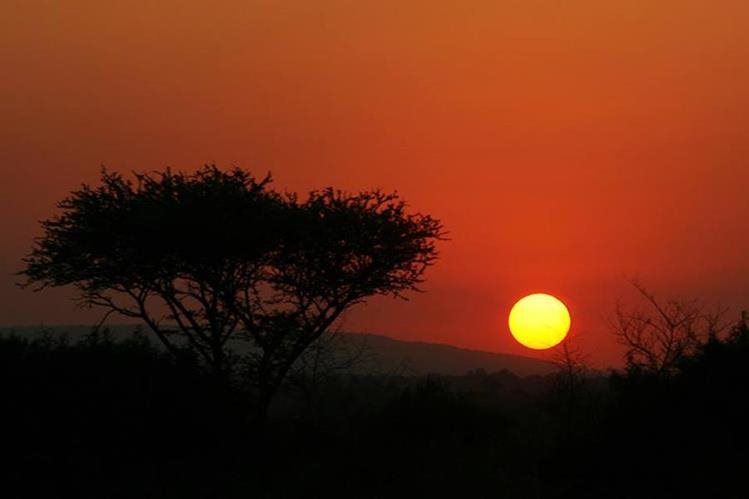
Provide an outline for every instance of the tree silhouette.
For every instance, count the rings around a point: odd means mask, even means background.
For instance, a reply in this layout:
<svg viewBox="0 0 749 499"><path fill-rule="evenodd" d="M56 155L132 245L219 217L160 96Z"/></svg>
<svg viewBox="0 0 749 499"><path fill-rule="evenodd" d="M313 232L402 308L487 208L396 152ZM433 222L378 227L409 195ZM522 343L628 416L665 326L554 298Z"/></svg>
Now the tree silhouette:
<svg viewBox="0 0 749 499"><path fill-rule="evenodd" d="M210 164L192 175L169 171L135 175L134 181L104 170L99 187L84 186L59 204L61 214L42 223L44 232L25 262L23 285L54 286L75 285L80 303L144 321L171 353L177 354L186 349L196 354L213 373L226 377L237 365L236 352L228 347L233 339L249 341L242 361L257 392L259 413L262 418L277 388L300 355L326 331L350 307L375 294L403 297L406 292L417 290L424 272L437 258L435 242L443 237L442 223L427 215L406 213L406 204L395 194L370 191L351 195L331 188L310 193L304 201L294 194L281 194L270 189L270 176L258 181L240 168L225 172Z"/></svg>
<svg viewBox="0 0 749 499"><path fill-rule="evenodd" d="M309 422L316 423L319 419L321 395L325 388L338 377L354 374L354 369L363 369L369 367L372 361L371 353L366 342L366 336L352 335L344 335L337 331L331 331L324 334L307 349L298 359L286 377L287 385L301 397Z"/></svg>
<svg viewBox="0 0 749 499"><path fill-rule="evenodd" d="M670 300L662 303L647 288L637 281L631 281L634 287L648 305L647 309L626 309L618 303L614 315L610 323L610 327L622 345L626 348L625 357L628 369L658 376L670 376L683 359L694 354L702 343L726 329L726 325L722 322L725 310L710 311L697 301Z"/></svg>
<svg viewBox="0 0 749 499"><path fill-rule="evenodd" d="M550 359L556 369L556 388L565 395L568 410L572 410L576 403L586 376L590 370L589 361L589 356L583 352L579 344L579 336L570 334L562 343L555 348Z"/></svg>

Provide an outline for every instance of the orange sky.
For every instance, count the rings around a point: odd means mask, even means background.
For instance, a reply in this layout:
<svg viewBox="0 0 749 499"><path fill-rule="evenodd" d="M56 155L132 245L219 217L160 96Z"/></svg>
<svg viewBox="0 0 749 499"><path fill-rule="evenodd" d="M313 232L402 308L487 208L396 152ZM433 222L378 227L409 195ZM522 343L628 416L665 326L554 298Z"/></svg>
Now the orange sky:
<svg viewBox="0 0 749 499"><path fill-rule="evenodd" d="M745 0L515 0L447 1L241 0L136 2L9 0L0 19L0 274L0 324L81 323L93 316L74 310L65 291L36 294L15 289L12 276L38 229L36 221L53 213L54 203L83 181L95 181L101 163L120 171L171 166L189 170L209 161L275 174L278 186L301 191L330 184L352 190L374 187L397 189L417 208L443 219L453 240L442 245L442 260L428 275L427 292L406 303L378 300L348 316L345 328L496 351L532 354L512 341L505 319L513 300L530 291L548 291L567 301L584 346L601 365L617 360L618 350L601 322L617 298L629 294L624 277L637 275L662 295L696 296L738 308L749 306L749 10Z"/></svg>

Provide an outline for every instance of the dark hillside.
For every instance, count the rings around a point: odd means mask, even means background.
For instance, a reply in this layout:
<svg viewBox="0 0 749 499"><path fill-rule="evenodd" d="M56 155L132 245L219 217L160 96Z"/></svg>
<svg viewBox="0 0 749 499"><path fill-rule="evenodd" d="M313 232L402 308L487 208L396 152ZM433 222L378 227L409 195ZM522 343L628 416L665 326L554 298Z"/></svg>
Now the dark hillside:
<svg viewBox="0 0 749 499"><path fill-rule="evenodd" d="M548 362L528 357L466 349L443 344L403 341L380 335L348 333L340 335L339 347L343 351L354 349L364 349L364 360L356 365L353 371L357 374L395 374L411 376L420 376L429 374L462 375L472 370L480 369L489 372L510 371L519 376L544 375L553 372L553 366ZM37 337L43 332L54 336L67 335L73 340L83 337L91 331L89 326L69 326L34 327L28 326L0 328L0 336L14 333L20 336L31 338ZM127 338L133 332L134 326L120 325L107 326L114 338Z"/></svg>

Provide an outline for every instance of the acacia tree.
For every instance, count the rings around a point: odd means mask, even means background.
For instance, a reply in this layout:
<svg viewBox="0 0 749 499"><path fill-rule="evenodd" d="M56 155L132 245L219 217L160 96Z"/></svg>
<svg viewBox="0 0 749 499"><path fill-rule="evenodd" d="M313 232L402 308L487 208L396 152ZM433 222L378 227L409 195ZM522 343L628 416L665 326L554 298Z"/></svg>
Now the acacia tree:
<svg viewBox="0 0 749 499"><path fill-rule="evenodd" d="M437 260L436 242L444 236L441 222L427 215L407 213L405 203L394 194L371 191L352 195L331 189L313 192L305 199L271 190L269 177L258 180L239 168L224 172L211 164L193 174L166 172L136 175L132 180L104 170L99 187L83 186L59 204L60 214L42 223L43 233L25 262L23 285L53 286L74 285L81 305L101 308L106 315L114 313L144 321L170 352L177 354L184 348L196 354L212 372L225 376L233 370L231 339L248 341L243 361L257 394L261 417L284 378L300 355L337 321L345 311L375 294L403 297L406 292L417 290L426 269Z"/></svg>

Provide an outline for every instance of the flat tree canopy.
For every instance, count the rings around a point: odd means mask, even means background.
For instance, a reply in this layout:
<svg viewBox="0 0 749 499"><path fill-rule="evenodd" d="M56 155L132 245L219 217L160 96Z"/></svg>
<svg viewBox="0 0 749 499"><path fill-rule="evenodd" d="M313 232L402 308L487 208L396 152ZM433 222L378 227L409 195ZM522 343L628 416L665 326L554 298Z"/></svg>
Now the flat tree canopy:
<svg viewBox="0 0 749 499"><path fill-rule="evenodd" d="M132 180L104 170L99 186L84 186L59 203L60 214L43 222L43 233L24 262L23 285L52 286L75 285L80 303L144 321L170 351L177 354L187 347L216 373L226 374L234 367L227 344L230 339L244 339L252 345L244 361L258 390L260 406L267 405L294 361L350 307L375 294L403 297L405 292L417 290L425 271L437 258L435 243L445 235L441 223L428 215L409 214L399 196L376 191L349 194L330 188L309 193L305 198L272 190L270 177L259 180L239 168L226 171L208 165L194 174L167 171L149 174L136 174Z"/></svg>

